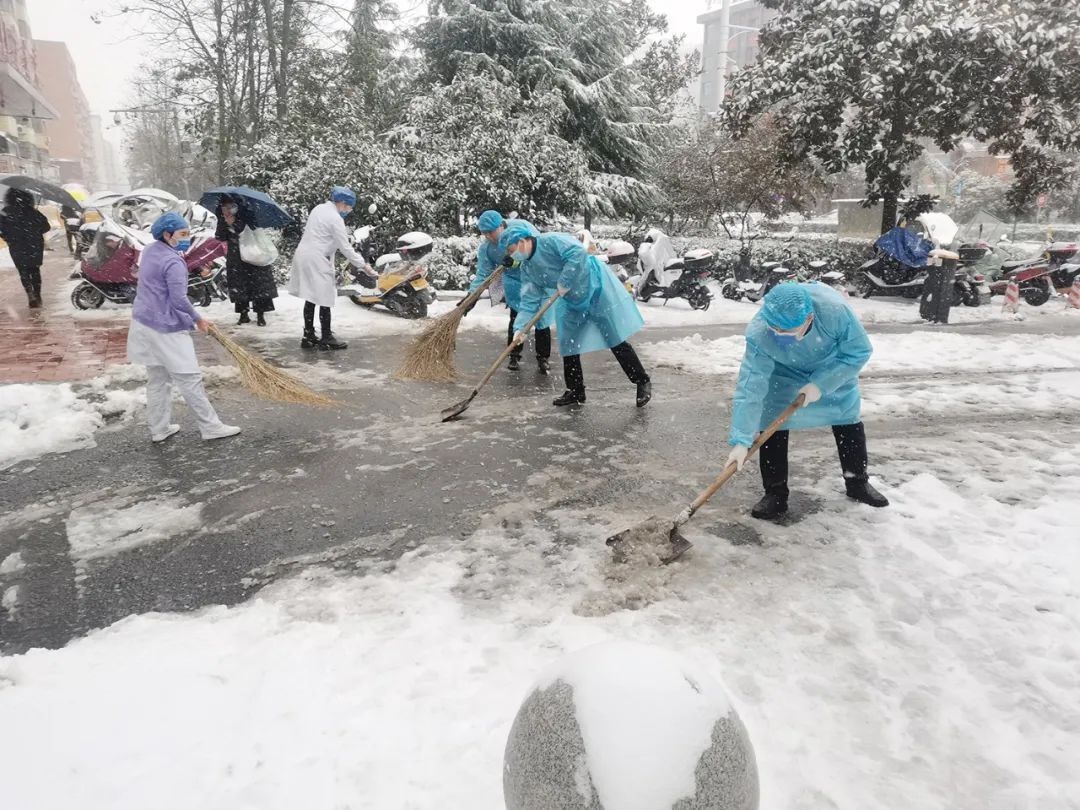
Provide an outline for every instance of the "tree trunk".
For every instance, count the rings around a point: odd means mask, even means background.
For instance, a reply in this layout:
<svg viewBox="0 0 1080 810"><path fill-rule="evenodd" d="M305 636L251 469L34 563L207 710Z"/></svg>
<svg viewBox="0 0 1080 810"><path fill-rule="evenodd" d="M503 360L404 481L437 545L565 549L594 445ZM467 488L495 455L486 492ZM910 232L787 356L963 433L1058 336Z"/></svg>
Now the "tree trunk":
<svg viewBox="0 0 1080 810"><path fill-rule="evenodd" d="M884 234L897 225L899 192L891 191L884 194L882 200L882 210L881 233Z"/></svg>
<svg viewBox="0 0 1080 810"><path fill-rule="evenodd" d="M586 207L583 213L584 223L584 228L591 231L592 227L592 212L590 208Z"/></svg>

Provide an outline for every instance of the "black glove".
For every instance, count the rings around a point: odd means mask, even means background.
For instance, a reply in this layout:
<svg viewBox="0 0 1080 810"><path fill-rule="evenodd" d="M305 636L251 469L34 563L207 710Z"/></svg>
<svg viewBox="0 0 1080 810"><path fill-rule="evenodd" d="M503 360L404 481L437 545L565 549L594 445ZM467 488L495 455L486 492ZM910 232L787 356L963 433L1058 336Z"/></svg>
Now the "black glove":
<svg viewBox="0 0 1080 810"><path fill-rule="evenodd" d="M501 265L505 268L509 269L514 266L514 258L510 255L508 255L503 258Z"/></svg>

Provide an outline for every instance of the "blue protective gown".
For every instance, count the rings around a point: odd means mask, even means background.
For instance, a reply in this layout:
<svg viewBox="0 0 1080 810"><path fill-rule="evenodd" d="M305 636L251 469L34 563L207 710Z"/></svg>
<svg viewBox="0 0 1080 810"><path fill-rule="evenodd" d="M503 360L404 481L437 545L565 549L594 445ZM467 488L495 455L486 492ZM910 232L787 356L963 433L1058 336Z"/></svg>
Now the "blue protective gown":
<svg viewBox="0 0 1080 810"><path fill-rule="evenodd" d="M559 348L561 356L575 355L612 348L624 342L643 327L644 321L635 303L611 270L588 252L574 237L563 233L542 233L536 239L536 248L531 257L521 264L521 297L514 329L520 331L560 286L569 291L555 306Z"/></svg>
<svg viewBox="0 0 1080 810"><path fill-rule="evenodd" d="M503 257L497 244L493 244L484 236L477 254L477 271L469 287L469 293L474 291L489 278L502 263ZM502 275L502 285L507 306L514 311L520 311L522 281L520 267L516 265L505 270ZM555 310L549 310L535 327L539 329L549 328L555 324Z"/></svg>
<svg viewBox="0 0 1080 810"><path fill-rule="evenodd" d="M746 348L733 401L730 441L732 445L750 446L756 434L774 420L795 398L800 388L812 382L823 392L820 400L801 409L783 425L782 429L793 430L824 426L853 424L860 421L861 402L858 375L872 353L872 345L860 321L838 292L826 285L813 282L805 285L812 299L814 318L812 327L804 339L791 346L782 347L774 339L760 311L746 329Z"/></svg>

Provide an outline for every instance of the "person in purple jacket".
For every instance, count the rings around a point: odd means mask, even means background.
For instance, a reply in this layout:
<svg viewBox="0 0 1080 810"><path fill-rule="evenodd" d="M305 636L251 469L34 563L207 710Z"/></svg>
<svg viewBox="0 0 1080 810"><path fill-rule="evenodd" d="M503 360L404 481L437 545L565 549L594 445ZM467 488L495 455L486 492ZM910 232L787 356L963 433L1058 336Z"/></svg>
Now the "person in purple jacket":
<svg viewBox="0 0 1080 810"><path fill-rule="evenodd" d="M177 389L196 418L204 441L237 435L242 429L222 422L207 398L190 331L208 332L211 322L197 313L187 297L188 270L181 254L191 247L190 227L187 221L176 213L165 213L152 224L151 232L155 241L144 249L142 254L127 346L128 361L147 366L147 415L152 442L163 442L179 431L180 426L171 422L172 387Z"/></svg>

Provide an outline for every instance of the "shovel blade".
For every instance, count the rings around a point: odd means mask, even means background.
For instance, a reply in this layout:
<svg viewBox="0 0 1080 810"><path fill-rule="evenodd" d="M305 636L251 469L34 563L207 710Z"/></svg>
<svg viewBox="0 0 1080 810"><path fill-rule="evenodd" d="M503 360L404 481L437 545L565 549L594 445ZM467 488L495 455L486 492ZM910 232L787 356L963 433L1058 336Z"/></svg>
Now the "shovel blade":
<svg viewBox="0 0 1080 810"><path fill-rule="evenodd" d="M678 524L670 520L662 520L654 516L633 527L608 538L605 543L612 549L615 562L627 562L634 548L645 546L652 546L656 548L660 563L666 565L678 559L693 545L678 532Z"/></svg>
<svg viewBox="0 0 1080 810"><path fill-rule="evenodd" d="M453 420L460 416L469 406L475 397L477 393L474 391L468 398L452 406L441 411L441 422L447 422Z"/></svg>

